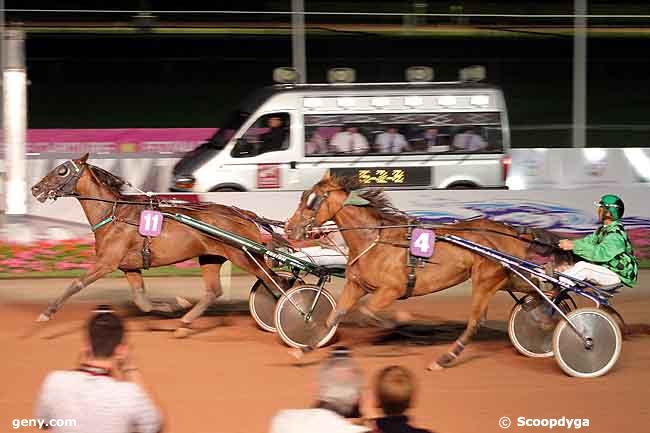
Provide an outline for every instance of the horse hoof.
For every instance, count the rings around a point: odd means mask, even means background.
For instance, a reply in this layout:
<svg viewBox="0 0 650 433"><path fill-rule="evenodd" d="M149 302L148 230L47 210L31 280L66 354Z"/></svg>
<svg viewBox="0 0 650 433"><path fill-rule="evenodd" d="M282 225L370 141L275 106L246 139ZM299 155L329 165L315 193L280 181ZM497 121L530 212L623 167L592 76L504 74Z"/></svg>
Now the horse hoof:
<svg viewBox="0 0 650 433"><path fill-rule="evenodd" d="M398 323L402 324L407 323L413 321L413 316L411 313L404 311L399 311L395 313L395 319Z"/></svg>
<svg viewBox="0 0 650 433"><path fill-rule="evenodd" d="M50 316L44 313L41 313L36 320L36 322L46 322L50 320L51 318Z"/></svg>
<svg viewBox="0 0 650 433"><path fill-rule="evenodd" d="M192 333L192 330L187 327L183 326L176 329L173 334L175 338L181 339L186 338Z"/></svg>
<svg viewBox="0 0 650 433"><path fill-rule="evenodd" d="M288 353L294 358L299 361L304 358L304 354L303 350L295 348L291 348L293 349L289 349Z"/></svg>
<svg viewBox="0 0 650 433"><path fill-rule="evenodd" d="M183 309L188 309L192 308L193 305L186 299L181 297L175 297L175 299L178 305Z"/></svg>
<svg viewBox="0 0 650 433"><path fill-rule="evenodd" d="M444 367L439 364L437 363L439 362L432 362L427 368L428 371L440 371L444 369Z"/></svg>

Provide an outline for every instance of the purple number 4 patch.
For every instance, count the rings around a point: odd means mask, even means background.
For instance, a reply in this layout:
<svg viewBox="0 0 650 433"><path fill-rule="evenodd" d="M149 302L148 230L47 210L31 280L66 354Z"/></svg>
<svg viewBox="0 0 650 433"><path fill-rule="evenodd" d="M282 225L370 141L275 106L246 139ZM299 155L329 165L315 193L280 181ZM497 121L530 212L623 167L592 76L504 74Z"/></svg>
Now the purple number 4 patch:
<svg viewBox="0 0 650 433"><path fill-rule="evenodd" d="M434 253L435 235L434 231L426 229L414 229L411 234L410 251L412 255L419 257L430 258Z"/></svg>
<svg viewBox="0 0 650 433"><path fill-rule="evenodd" d="M148 210L143 210L140 217L139 232L142 236L156 237L160 235L162 228L163 221L163 217L162 213L158 211Z"/></svg>

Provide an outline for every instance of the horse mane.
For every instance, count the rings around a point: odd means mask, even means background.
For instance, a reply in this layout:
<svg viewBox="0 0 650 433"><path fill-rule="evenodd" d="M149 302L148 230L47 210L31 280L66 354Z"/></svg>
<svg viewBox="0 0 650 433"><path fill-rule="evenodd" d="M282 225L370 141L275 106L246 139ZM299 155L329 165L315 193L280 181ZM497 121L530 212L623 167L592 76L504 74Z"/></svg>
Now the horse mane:
<svg viewBox="0 0 650 433"><path fill-rule="evenodd" d="M382 189L368 189L359 193L359 196L369 201L368 207L372 209L377 217L384 221L391 223L404 223L410 218L405 213L394 207L390 200ZM323 188L331 187L343 190L348 193L362 189L356 177L352 176L332 176L321 181L316 185Z"/></svg>
<svg viewBox="0 0 650 433"><path fill-rule="evenodd" d="M96 178L100 184L108 188L112 192L122 198L124 194L124 187L127 183L125 180L111 173L106 170L99 167L88 164L87 163L87 167Z"/></svg>

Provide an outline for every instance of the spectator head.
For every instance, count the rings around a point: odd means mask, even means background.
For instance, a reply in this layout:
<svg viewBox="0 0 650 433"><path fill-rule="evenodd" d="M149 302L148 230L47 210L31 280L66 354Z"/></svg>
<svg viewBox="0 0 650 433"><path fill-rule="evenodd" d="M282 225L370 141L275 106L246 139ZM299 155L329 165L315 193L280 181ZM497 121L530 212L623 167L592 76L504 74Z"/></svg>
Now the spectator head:
<svg viewBox="0 0 650 433"><path fill-rule="evenodd" d="M426 133L426 135L433 137L437 136L439 131L438 130L437 128L427 128Z"/></svg>
<svg viewBox="0 0 650 433"><path fill-rule="evenodd" d="M392 125L390 125L387 130L387 132L391 134L395 134L398 133L398 128L396 126Z"/></svg>
<svg viewBox="0 0 650 433"><path fill-rule="evenodd" d="M268 118L268 126L273 129L282 127L283 123L283 119L279 116L273 116Z"/></svg>
<svg viewBox="0 0 650 433"><path fill-rule="evenodd" d="M358 132L358 128L356 125L352 124L346 124L345 126L345 130L351 133L356 133Z"/></svg>
<svg viewBox="0 0 650 433"><path fill-rule="evenodd" d="M122 343L124 335L124 327L121 319L113 313L110 307L101 306L96 310L96 314L89 320L88 327L88 335L93 358L111 358Z"/></svg>
<svg viewBox="0 0 650 433"><path fill-rule="evenodd" d="M415 390L415 386L412 374L406 368L399 366L390 366L383 369L378 375L376 385L376 395L379 406L383 411L386 416L395 416L402 415L411 405Z"/></svg>
<svg viewBox="0 0 650 433"><path fill-rule="evenodd" d="M363 381L361 371L353 360L349 358L345 349L333 350L333 356L325 361L319 373L319 386L318 397L320 405L326 407L344 417L353 417L357 412L362 389Z"/></svg>

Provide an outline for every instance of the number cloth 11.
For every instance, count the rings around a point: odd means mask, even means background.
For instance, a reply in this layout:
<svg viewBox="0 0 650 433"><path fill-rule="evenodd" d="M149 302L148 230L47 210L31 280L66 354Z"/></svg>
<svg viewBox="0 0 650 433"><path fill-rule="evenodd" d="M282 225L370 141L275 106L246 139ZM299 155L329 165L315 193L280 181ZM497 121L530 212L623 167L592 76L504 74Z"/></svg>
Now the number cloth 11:
<svg viewBox="0 0 650 433"><path fill-rule="evenodd" d="M418 257L429 258L433 255L434 251L435 238L435 234L432 230L424 229L414 229L411 234L410 250L411 254Z"/></svg>
<svg viewBox="0 0 650 433"><path fill-rule="evenodd" d="M160 235L162 228L163 221L163 217L162 213L158 211L148 210L143 210L140 216L139 233L143 236L156 237Z"/></svg>

